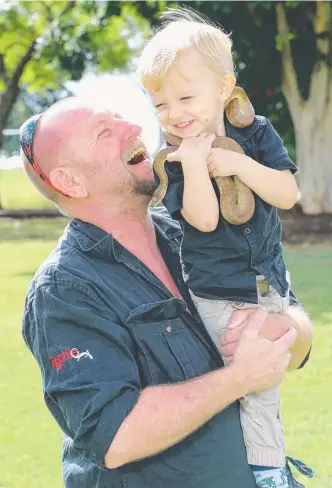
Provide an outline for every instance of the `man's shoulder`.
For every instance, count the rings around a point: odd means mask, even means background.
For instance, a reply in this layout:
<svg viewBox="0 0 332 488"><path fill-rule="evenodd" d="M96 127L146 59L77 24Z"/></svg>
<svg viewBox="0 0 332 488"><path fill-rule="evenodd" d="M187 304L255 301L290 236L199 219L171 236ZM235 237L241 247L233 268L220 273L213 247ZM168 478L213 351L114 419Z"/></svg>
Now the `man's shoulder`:
<svg viewBox="0 0 332 488"><path fill-rule="evenodd" d="M60 238L55 247L42 263L41 263L31 281L27 291L27 301L40 287L48 287L55 288L63 283L69 282L76 274L78 278L81 275L84 268L84 262L86 259L82 252L80 252L79 246L74 243L69 231L70 223L65 229L63 234Z"/></svg>
<svg viewBox="0 0 332 488"><path fill-rule="evenodd" d="M152 219L154 223L167 237L171 238L175 238L183 234L179 222L174 220L170 215L167 210L163 205L159 207L151 207L150 211Z"/></svg>

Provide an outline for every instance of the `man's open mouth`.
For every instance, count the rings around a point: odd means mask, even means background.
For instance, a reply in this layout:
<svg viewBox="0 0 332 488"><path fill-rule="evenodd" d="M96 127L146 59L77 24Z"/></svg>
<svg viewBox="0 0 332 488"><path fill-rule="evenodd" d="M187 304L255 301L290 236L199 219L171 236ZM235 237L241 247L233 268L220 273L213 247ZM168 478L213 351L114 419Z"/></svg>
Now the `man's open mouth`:
<svg viewBox="0 0 332 488"><path fill-rule="evenodd" d="M141 148L134 151L127 163L129 165L136 165L144 161L147 157L147 156L144 149L142 148Z"/></svg>

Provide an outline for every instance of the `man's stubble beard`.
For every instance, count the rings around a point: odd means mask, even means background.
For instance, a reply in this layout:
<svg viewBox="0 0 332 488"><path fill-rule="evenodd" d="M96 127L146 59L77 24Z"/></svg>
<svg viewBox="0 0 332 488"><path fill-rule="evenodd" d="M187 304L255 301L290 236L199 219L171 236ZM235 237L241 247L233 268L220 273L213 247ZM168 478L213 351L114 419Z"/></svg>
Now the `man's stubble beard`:
<svg viewBox="0 0 332 488"><path fill-rule="evenodd" d="M136 180L135 185L133 190L134 194L139 195L152 197L157 187L154 181L137 181Z"/></svg>

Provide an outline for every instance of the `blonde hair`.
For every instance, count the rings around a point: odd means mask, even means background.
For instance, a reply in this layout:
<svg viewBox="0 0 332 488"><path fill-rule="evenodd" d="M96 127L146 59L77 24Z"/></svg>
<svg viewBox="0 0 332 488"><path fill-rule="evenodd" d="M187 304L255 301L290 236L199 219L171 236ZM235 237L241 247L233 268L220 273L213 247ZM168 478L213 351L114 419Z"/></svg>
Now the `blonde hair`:
<svg viewBox="0 0 332 488"><path fill-rule="evenodd" d="M143 50L137 63L137 73L144 88L151 86L154 88L159 89L164 78L168 70L175 60L177 54L191 48L195 48L202 56L210 68L222 76L226 74L234 74L234 68L232 54L232 42L229 35L224 32L222 28L218 27L209 19L188 8L177 8L175 9L167 9L162 16L163 22L160 28L148 42Z"/></svg>

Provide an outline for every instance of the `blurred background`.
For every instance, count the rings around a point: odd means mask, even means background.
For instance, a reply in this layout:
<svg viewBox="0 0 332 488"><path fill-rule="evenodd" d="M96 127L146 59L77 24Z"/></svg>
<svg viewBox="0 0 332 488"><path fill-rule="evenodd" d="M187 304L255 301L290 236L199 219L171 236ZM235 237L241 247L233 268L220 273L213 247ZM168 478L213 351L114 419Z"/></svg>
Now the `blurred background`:
<svg viewBox="0 0 332 488"><path fill-rule="evenodd" d="M162 1L129 2L85 1L30 1L0 0L0 389L0 488L61 488L61 433L43 403L39 370L21 337L21 321L26 289L35 271L54 246L68 220L58 215L52 204L39 195L24 175L19 159L18 129L23 121L64 97L75 94L101 101L104 105L122 113L127 118L143 126L143 136L151 155L160 147L161 136L154 112L135 75L135 59L153 31L159 24L159 15L165 8L188 5L204 14L232 34L238 84L245 89L258 114L267 116L277 129L292 157L300 169L297 176L301 195L299 203L290 211L281 212L286 260L292 276L292 287L311 316L315 329L315 340L310 363L302 370L291 374L282 385L282 407L288 453L309 463L317 472L316 478L305 483L308 488L332 488L331 439L332 309L331 277L332 265L332 3L325 1L233 1L166 2Z"/></svg>

